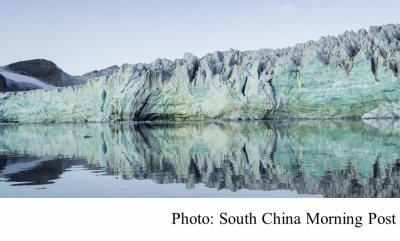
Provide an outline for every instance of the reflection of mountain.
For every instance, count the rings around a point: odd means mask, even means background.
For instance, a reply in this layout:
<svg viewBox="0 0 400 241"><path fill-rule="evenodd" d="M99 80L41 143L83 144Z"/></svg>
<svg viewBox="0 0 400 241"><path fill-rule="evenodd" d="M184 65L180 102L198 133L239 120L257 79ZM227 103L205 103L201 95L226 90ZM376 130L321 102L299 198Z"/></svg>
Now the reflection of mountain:
<svg viewBox="0 0 400 241"><path fill-rule="evenodd" d="M23 185L36 185L49 184L54 183L52 180L58 179L61 175L64 172L73 165L83 165L87 163L85 159L75 159L55 157L41 157L43 158L28 156L24 156L20 157L16 156L8 156L0 155L0 165L3 165L3 171L0 171L0 178L5 178L9 182L18 182L21 184L14 184L14 186Z"/></svg>
<svg viewBox="0 0 400 241"><path fill-rule="evenodd" d="M60 156L60 160L66 158L82 157L87 159L87 165L106 166L108 173L118 173L125 179L150 179L157 183L184 183L189 189L197 183L205 183L209 188L237 190L241 189L264 190L295 190L299 193L315 194L320 193L327 197L399 197L400 172L399 141L398 129L387 131L390 127L386 122L384 130L379 129L379 124L364 123L360 121L309 121L285 123L268 122L164 124L106 125L101 124L77 125L0 125L0 153L25 153L38 156ZM35 169L55 170L46 180L56 179L63 169L57 168L57 159L44 166L35 164ZM4 162L0 155L0 175L8 170L9 164ZM30 169L29 177L30 181L40 175ZM24 179L19 180L13 176L15 181L28 181Z"/></svg>

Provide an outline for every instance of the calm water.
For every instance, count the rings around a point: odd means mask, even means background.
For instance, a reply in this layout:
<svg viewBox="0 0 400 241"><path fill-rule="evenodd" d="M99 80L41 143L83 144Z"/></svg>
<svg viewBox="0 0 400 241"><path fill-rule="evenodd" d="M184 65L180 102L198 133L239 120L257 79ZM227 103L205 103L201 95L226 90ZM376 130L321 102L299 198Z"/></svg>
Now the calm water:
<svg viewBox="0 0 400 241"><path fill-rule="evenodd" d="M400 120L359 121L250 122L145 124L108 124L0 125L0 197L400 197Z"/></svg>

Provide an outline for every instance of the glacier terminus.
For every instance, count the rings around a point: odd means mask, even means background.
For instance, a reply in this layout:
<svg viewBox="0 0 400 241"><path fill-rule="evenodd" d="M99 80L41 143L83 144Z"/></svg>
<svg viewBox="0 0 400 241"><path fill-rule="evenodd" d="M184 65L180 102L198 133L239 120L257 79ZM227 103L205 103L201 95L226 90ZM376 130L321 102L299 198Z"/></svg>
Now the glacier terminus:
<svg viewBox="0 0 400 241"><path fill-rule="evenodd" d="M317 41L310 41L286 48L273 50L269 49L242 52L234 49L222 52L216 51L200 58L186 52L181 60L157 59L149 64L126 64L109 75L88 80L86 84L44 89L0 93L0 122L96 122L170 120L201 120L216 119L227 120L272 119L393 118L400 117L400 24L389 24L382 26L372 26L369 30L349 31L336 37L322 37Z"/></svg>

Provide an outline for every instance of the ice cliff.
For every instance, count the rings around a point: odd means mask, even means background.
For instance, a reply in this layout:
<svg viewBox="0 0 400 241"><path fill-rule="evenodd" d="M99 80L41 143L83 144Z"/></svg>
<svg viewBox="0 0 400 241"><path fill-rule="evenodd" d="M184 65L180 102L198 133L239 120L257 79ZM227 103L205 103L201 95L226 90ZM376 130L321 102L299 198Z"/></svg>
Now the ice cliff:
<svg viewBox="0 0 400 241"><path fill-rule="evenodd" d="M88 81L86 85L60 88L52 90L39 90L24 92L0 93L0 120L4 122L83 122L137 120L184 120L229 119L306 118L398 118L400 114L400 81L399 77L400 61L400 24L390 24L370 27L369 31L362 29L357 32L349 31L337 37L322 37L317 41L310 41L287 48L274 50L268 49L242 52L234 50L209 54L200 59L187 52L182 59L173 60L159 59L150 64L124 65L111 75Z"/></svg>

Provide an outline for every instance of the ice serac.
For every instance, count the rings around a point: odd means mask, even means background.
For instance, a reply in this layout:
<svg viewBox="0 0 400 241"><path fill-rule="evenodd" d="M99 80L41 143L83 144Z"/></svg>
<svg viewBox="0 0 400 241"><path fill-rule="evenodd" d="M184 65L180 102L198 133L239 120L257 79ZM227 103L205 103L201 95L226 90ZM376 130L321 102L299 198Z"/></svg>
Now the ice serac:
<svg viewBox="0 0 400 241"><path fill-rule="evenodd" d="M150 64L123 65L120 69L109 76L100 77L98 81L89 81L85 86L76 86L51 90L44 90L22 93L10 93L0 95L0 121L33 122L151 120L193 120L216 119L332 118L397 118L400 108L399 72L400 66L400 25L395 24L380 26L373 26L369 30L349 31L337 37L322 37L317 41L310 41L287 48L274 50L268 49L242 52L233 50L208 54L200 59L187 52L182 59L173 60L159 59Z"/></svg>

